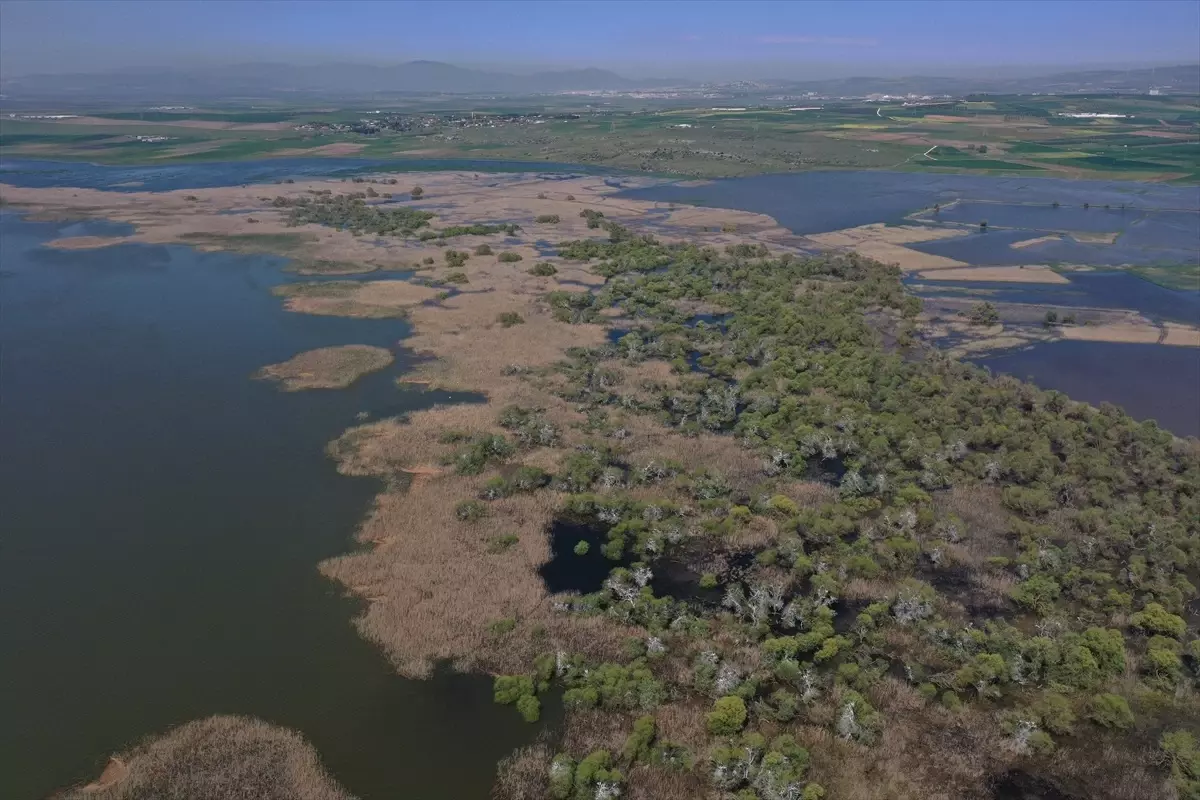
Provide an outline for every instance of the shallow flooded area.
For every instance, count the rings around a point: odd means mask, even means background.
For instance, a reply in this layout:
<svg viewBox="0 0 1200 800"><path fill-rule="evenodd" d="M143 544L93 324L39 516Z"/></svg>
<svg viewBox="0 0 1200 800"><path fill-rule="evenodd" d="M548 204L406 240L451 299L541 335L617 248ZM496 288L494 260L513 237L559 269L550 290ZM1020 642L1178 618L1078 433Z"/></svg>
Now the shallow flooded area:
<svg viewBox="0 0 1200 800"><path fill-rule="evenodd" d="M1039 203L1081 207L1085 202L1094 207L1127 205L1131 210L1166 209L1193 211L1200 209L1200 188L1113 181L1080 181L1043 178L937 175L876 171L817 171L800 173L768 175L693 183L657 185L623 191L623 197L745 210L770 215L794 233L802 235L848 228L875 222L897 222L918 211L965 200L1013 204ZM978 216L967 220L977 224Z"/></svg>
<svg viewBox="0 0 1200 800"><path fill-rule="evenodd" d="M1200 320L1200 293L1167 289L1125 272L1079 272L1069 274L1070 282L1065 284L1035 284L958 281L930 281L919 277L905 279L906 285L919 296L927 297L951 294L975 294L980 300L1082 308L1133 309L1153 318L1194 324ZM1192 354L1200 360L1200 354Z"/></svg>
<svg viewBox="0 0 1200 800"><path fill-rule="evenodd" d="M0 560L0 633L6 644L0 674L0 796L29 799L98 775L109 755L169 726L216 713L252 714L299 731L310 739L337 780L360 798L486 797L498 760L533 738L538 729L492 701L490 678L439 673L430 681L403 680L350 623L359 606L316 571L319 560L353 548L351 537L377 489L371 480L339 476L323 452L325 444L362 418L376 419L463 398L455 394L398 390L394 382L412 361L400 342L409 330L402 320L357 320L286 313L269 288L286 279L281 258L198 252L183 246L125 245L94 250L54 251L41 245L61 236L122 232L107 223L36 223L7 212L0 219L4 418L0 431L0 504L5 514L4 556ZM315 347L362 343L392 350L396 363L341 390L286 392L251 377L258 369Z"/></svg>

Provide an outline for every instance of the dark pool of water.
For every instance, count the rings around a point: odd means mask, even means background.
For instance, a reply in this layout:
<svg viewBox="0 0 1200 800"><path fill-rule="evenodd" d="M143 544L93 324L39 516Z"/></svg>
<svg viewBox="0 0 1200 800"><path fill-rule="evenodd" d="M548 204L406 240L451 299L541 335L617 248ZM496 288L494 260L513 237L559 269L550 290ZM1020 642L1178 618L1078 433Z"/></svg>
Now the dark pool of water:
<svg viewBox="0 0 1200 800"><path fill-rule="evenodd" d="M1200 323L1200 292L1171 290L1141 279L1126 272L1072 272L1067 275L1070 284L1024 284L958 281L923 281L919 278L905 279L918 296L937 296L961 290L980 292L980 299L990 301L1058 305L1077 308L1132 308L1152 318L1195 324Z"/></svg>
<svg viewBox="0 0 1200 800"><path fill-rule="evenodd" d="M958 200L991 201L1001 203L1051 203L1057 200L1064 206L1081 206L1085 201L1095 206L1126 204L1137 209L1200 209L1200 188L1115 181L1079 181L1048 178L932 175L878 171L816 171L709 181L699 185L665 184L626 190L620 196L663 202L676 202L710 207L738 209L767 214L798 235L810 234L877 222L896 222L921 209Z"/></svg>
<svg viewBox="0 0 1200 800"><path fill-rule="evenodd" d="M599 591L611 570L618 566L628 566L629 560L613 561L603 554L602 549L607 541L607 528L589 522L563 519L554 522L551 528L551 559L538 570L549 593L572 592L587 594ZM588 552L583 555L575 554L574 549L580 541L588 542Z"/></svg>
<svg viewBox="0 0 1200 800"><path fill-rule="evenodd" d="M1118 343L1063 341L1035 345L1029 349L998 354L974 361L996 372L1030 380L1040 386L1064 392L1073 399L1098 405L1105 401L1118 405L1137 420L1153 419L1164 428L1182 436L1200 436L1200 352L1192 348Z"/></svg>
<svg viewBox="0 0 1200 800"><path fill-rule="evenodd" d="M3 510L0 621L0 797L24 800L98 774L109 754L172 725L216 713L248 713L304 732L337 778L361 798L470 798L486 796L497 760L531 739L537 729L493 702L487 678L445 674L426 682L402 680L349 623L359 606L317 573L317 562L352 547L351 536L377 488L373 481L338 476L322 447L366 411L374 418L460 399L453 395L401 392L392 381L406 364L365 378L347 390L288 393L249 377L260 367L314 347L354 342L397 348L408 327L397 320L354 320L285 313L268 288L283 279L280 259L136 244L83 252L44 249L43 242L78 231L100 232L105 226L34 223L0 213L0 267L3 421L0 432L0 506Z"/></svg>

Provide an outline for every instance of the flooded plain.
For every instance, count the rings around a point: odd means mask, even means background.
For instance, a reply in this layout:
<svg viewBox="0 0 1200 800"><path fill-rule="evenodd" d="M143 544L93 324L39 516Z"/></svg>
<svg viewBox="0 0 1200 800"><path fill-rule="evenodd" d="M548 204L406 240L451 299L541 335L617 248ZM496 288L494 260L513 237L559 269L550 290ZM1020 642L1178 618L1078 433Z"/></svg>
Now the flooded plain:
<svg viewBox="0 0 1200 800"><path fill-rule="evenodd" d="M471 397L399 390L393 380L413 362L400 343L408 331L404 321L309 316L285 312L269 288L285 279L282 258L198 252L183 246L126 245L95 250L59 251L41 245L61 236L122 232L109 223L35 223L5 212L0 221L4 423L0 428L0 500L6 518L0 574L0 635L6 644L0 668L0 797L39 798L56 789L98 775L109 754L178 723L216 713L247 713L303 732L345 788L363 798L458 798L487 796L498 760L533 738L538 729L492 701L490 678L443 673L426 682L403 679L349 624L359 605L317 573L317 562L353 547L351 536L378 489L371 480L339 476L322 448L365 413L372 419ZM363 343L393 349L397 363L342 390L288 393L250 376L258 369L311 348Z"/></svg>

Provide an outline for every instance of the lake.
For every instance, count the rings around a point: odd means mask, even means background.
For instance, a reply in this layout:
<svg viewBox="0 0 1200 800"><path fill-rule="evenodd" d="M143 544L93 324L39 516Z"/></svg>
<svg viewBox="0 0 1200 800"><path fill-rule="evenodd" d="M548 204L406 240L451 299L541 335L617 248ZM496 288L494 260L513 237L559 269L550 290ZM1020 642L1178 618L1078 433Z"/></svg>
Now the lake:
<svg viewBox="0 0 1200 800"><path fill-rule="evenodd" d="M174 724L216 713L245 713L297 729L311 740L336 778L360 798L485 798L498 760L533 738L538 729L494 701L487 677L441 674L429 681L403 680L350 623L359 606L317 572L318 561L353 547L352 536L378 487L370 480L339 476L322 448L366 411L372 419L471 397L398 390L393 381L412 361L399 343L409 332L404 321L307 316L285 312L269 287L285 280L283 259L196 251L182 246L129 245L89 251L57 251L41 245L61 236L122 232L110 223L37 223L0 213L0 265L3 422L0 431L0 502L5 520L0 571L0 637L5 643L0 678L0 796L22 800L98 775L109 754ZM399 363L344 390L287 393L250 377L259 368L315 347L351 343L391 347Z"/></svg>
<svg viewBox="0 0 1200 800"><path fill-rule="evenodd" d="M1161 426L1180 436L1200 436L1200 354L1194 348L1074 341L1061 341L1034 345L1029 349L1013 351L973 360L978 364L994 371L1030 380L1040 386L1061 391L1073 399L1097 405L1106 401L1122 407L1136 419L1153 419Z"/></svg>

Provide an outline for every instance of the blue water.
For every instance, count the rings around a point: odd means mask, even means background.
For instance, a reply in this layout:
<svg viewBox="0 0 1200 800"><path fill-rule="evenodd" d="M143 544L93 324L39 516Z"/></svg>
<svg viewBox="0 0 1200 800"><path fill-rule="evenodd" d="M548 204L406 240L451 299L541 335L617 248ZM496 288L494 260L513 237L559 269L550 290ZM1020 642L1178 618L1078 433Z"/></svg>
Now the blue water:
<svg viewBox="0 0 1200 800"><path fill-rule="evenodd" d="M796 234L804 235L878 222L901 222L905 216L939 203L945 205L955 200L981 200L1002 203L1051 203L1057 201L1066 206L1080 206L1084 203L1119 206L1122 202L1137 209L1177 209L1200 210L1200 187L1184 187L1116 181L1073 181L1050 178L932 175L878 171L816 171L718 180L695 185L665 184L626 190L619 196L663 202L676 202L710 207L733 208L770 215Z"/></svg>
<svg viewBox="0 0 1200 800"><path fill-rule="evenodd" d="M36 223L0 213L0 269L3 423L0 427L0 507L3 511L0 565L0 797L25 800L98 775L109 755L174 724L217 713L253 714L305 733L337 779L360 798L485 798L498 760L538 731L492 701L488 678L443 674L430 681L405 681L350 625L359 605L317 572L319 561L347 550L377 488L373 481L340 477L322 449L365 411L373 419L472 397L398 390L394 380L412 360L400 343L410 330L401 320L358 320L287 313L269 289L284 280L282 258L199 252L183 246L124 245L94 250L60 251L42 245L59 236L121 231L109 223ZM347 390L288 393L250 376L261 367L316 347L351 343L390 347L399 358L395 367L363 378Z"/></svg>
<svg viewBox="0 0 1200 800"><path fill-rule="evenodd" d="M1153 319L1200 324L1200 292L1189 292L1167 289L1125 272L1074 272L1067 274L1070 284L1025 284L959 281L922 281L918 278L906 278L905 283L919 296L928 297L951 294L958 290L982 292L979 299L988 301L1056 305L1077 308L1135 309Z"/></svg>
<svg viewBox="0 0 1200 800"><path fill-rule="evenodd" d="M1087 209L1076 207L987 203L964 201L926 216L933 221L966 223L976 225L983 221L994 227L1020 228L1034 230L1100 232L1115 232L1125 230L1131 223L1144 219L1148 212L1133 208L1124 209L1095 207Z"/></svg>
<svg viewBox="0 0 1200 800"><path fill-rule="evenodd" d="M998 373L1007 373L1046 388L1062 391L1073 399L1098 405L1106 401L1119 406L1137 419L1154 420L1162 427L1182 436L1200 436L1200 352L1193 348L1114 343L1062 341L1035 345L1028 349L999 354L974 361Z"/></svg>

